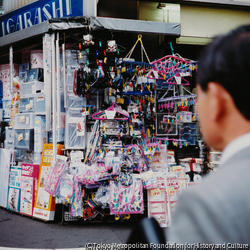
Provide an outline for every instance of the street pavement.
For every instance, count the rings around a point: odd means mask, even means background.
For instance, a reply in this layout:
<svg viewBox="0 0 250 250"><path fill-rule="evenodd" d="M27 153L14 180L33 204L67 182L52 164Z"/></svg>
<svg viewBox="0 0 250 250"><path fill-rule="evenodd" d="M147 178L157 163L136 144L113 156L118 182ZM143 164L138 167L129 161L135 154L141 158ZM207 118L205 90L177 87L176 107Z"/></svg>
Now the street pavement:
<svg viewBox="0 0 250 250"><path fill-rule="evenodd" d="M60 223L60 219L52 222L46 222L35 219L12 212L3 208L0 208L0 250L3 250L11 248L34 249L59 249L86 248L90 243L103 244L127 243L126 242L129 236L134 227L139 221L131 219L127 221L121 222L110 221L106 222L97 221L83 222L68 222L63 225Z"/></svg>

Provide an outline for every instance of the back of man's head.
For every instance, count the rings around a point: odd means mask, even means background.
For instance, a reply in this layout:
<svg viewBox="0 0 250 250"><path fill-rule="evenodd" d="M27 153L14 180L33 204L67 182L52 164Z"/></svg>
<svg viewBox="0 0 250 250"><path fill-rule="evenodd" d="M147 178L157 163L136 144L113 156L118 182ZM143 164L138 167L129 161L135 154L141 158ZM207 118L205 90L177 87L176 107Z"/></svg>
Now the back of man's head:
<svg viewBox="0 0 250 250"><path fill-rule="evenodd" d="M243 115L246 119L250 120L250 48L250 25L246 25L238 28L223 36L217 37L203 52L199 60L198 67L197 82L201 87L203 91L207 91L207 84L210 82L217 82L225 88L232 97L237 108Z"/></svg>

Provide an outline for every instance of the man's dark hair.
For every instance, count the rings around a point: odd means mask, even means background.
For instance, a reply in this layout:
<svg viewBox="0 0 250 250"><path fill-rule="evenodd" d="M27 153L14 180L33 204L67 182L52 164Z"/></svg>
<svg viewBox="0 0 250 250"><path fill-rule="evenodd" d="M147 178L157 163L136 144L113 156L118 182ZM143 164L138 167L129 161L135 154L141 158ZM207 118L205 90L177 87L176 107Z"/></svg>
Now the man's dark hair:
<svg viewBox="0 0 250 250"><path fill-rule="evenodd" d="M207 46L199 58L197 78L197 82L201 87L203 91L207 91L207 86L209 82L216 82L223 86L229 93L232 97L238 110L243 114L246 119L250 120L250 25L246 25L238 28L225 35L217 37L212 43Z"/></svg>

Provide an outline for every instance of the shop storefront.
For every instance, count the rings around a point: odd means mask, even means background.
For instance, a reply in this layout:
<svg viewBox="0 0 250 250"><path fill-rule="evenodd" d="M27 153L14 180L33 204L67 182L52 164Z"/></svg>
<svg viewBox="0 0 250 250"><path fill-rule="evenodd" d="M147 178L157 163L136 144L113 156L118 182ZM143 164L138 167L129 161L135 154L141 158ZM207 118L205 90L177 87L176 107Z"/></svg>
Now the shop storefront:
<svg viewBox="0 0 250 250"><path fill-rule="evenodd" d="M179 193L190 186L200 182L210 167L206 163L205 147L199 129L198 117L196 110L195 74L197 70L197 60L181 56L172 41L180 35L180 23L161 22L114 18L97 16L93 6L86 6L86 1L66 0L40 0L0 17L1 28L0 37L1 58L0 75L3 87L2 107L5 136L3 148L0 152L8 157L2 158L0 184L4 186L0 195L1 206L45 221L54 220L56 204L63 204L63 221L88 220L110 216L117 220L124 220L137 215L154 216L163 228L171 225L171 215L175 208ZM213 161L215 168L220 153L215 151ZM166 41L164 46L159 42L162 35ZM12 181L5 183L10 174ZM92 15L85 15L88 8Z"/></svg>

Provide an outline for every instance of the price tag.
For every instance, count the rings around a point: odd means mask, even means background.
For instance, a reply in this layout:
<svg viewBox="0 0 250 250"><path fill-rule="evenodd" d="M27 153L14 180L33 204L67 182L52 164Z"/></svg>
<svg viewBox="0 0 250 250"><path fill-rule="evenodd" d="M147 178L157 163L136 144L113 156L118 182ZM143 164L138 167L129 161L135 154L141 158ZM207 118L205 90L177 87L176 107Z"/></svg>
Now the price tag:
<svg viewBox="0 0 250 250"><path fill-rule="evenodd" d="M22 133L18 135L18 141L24 140L23 139L23 134Z"/></svg>
<svg viewBox="0 0 250 250"><path fill-rule="evenodd" d="M168 188L168 192L169 196L171 196L175 194L175 190L172 186L172 188Z"/></svg>
<svg viewBox="0 0 250 250"><path fill-rule="evenodd" d="M153 197L162 195L161 194L161 192L159 188L155 189L151 189L150 192L151 190L151 196Z"/></svg>
<svg viewBox="0 0 250 250"><path fill-rule="evenodd" d="M44 96L42 95L43 96L38 96L37 98L37 102L44 101Z"/></svg>

